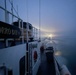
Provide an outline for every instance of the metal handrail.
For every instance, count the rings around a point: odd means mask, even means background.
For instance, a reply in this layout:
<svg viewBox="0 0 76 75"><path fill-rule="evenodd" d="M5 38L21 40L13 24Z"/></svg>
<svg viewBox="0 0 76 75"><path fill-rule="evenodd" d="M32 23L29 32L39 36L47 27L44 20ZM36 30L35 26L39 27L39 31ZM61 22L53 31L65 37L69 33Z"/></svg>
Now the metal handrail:
<svg viewBox="0 0 76 75"><path fill-rule="evenodd" d="M13 13L9 11L5 8L1 6L0 5L0 9L4 11L5 13L5 22L6 22L8 21L6 21L8 17L9 20L9 17L8 15L14 16L13 17L18 19L19 21L19 28L22 28L22 32L21 30L22 34L24 34L24 29L22 25L21 27L20 24L21 21L23 26L23 21L23 20L17 16L13 14ZM33 27L33 26L31 27L35 28L35 31L31 34L33 35L34 32L34 36L36 37L32 37L36 40L38 40L37 37L38 33L37 32L37 28ZM22 43L24 43L25 39L24 40L24 36L19 37L22 38ZM6 44L7 48L8 46L8 41ZM9 38L8 40L10 40ZM9 23L9 21L8 22Z"/></svg>
<svg viewBox="0 0 76 75"><path fill-rule="evenodd" d="M0 7L2 9L13 16L16 18L18 18L19 20L23 20L21 19L15 15L10 12L1 6Z"/></svg>

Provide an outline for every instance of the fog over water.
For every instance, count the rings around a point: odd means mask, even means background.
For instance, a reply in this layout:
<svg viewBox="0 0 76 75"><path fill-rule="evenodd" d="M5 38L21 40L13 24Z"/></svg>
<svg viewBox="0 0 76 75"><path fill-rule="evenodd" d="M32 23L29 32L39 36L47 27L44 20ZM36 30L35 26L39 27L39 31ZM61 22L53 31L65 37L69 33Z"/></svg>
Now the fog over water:
<svg viewBox="0 0 76 75"><path fill-rule="evenodd" d="M65 33L64 36L61 37L58 37L58 40L57 41L60 41L58 42L57 46L59 50L61 52L61 55L60 55L62 57L65 58L63 59L64 60L64 64L66 64L72 75L76 75L75 70L76 70L76 58L75 57L76 57L76 35L75 35L76 31L73 32L71 31L68 32L68 34ZM66 59L64 60L64 59ZM66 60L66 61L65 61Z"/></svg>

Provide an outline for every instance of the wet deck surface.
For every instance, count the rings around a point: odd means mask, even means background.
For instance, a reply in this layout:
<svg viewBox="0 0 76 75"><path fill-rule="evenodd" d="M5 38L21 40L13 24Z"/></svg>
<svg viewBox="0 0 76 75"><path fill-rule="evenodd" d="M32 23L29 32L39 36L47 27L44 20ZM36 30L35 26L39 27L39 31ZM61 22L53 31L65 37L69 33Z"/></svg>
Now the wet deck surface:
<svg viewBox="0 0 76 75"><path fill-rule="evenodd" d="M41 62L37 75L56 75L55 69L54 60L52 59L49 63L47 60L46 54L44 54L40 57L42 58L41 61ZM50 57L53 58L53 56Z"/></svg>

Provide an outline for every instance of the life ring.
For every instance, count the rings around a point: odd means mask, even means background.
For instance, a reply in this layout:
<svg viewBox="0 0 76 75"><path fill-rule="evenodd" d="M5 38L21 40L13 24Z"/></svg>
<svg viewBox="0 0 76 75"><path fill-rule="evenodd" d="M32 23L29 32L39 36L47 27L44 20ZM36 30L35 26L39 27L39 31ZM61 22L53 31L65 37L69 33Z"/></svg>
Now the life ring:
<svg viewBox="0 0 76 75"><path fill-rule="evenodd" d="M33 54L34 61L36 61L38 57L37 51L34 51L34 56Z"/></svg>

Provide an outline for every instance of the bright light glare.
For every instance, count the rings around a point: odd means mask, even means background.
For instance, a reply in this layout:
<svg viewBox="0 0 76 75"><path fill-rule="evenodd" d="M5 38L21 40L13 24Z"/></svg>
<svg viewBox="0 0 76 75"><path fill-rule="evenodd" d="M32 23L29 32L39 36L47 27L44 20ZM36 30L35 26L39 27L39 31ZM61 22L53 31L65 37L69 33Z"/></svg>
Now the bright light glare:
<svg viewBox="0 0 76 75"><path fill-rule="evenodd" d="M50 34L49 36L52 40L53 35L54 34Z"/></svg>
<svg viewBox="0 0 76 75"><path fill-rule="evenodd" d="M62 52L58 51L56 52L55 53L56 57L57 56L61 55L61 53Z"/></svg>

